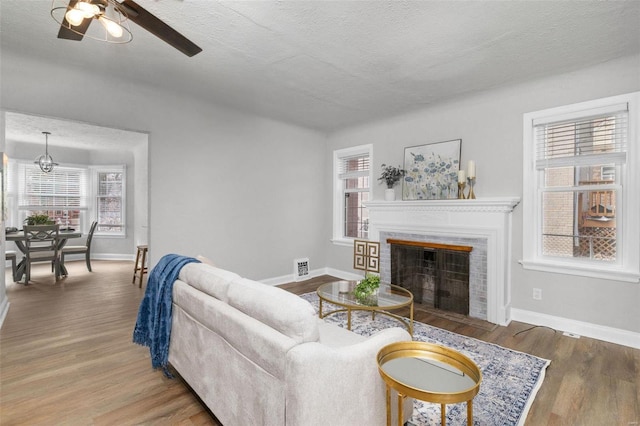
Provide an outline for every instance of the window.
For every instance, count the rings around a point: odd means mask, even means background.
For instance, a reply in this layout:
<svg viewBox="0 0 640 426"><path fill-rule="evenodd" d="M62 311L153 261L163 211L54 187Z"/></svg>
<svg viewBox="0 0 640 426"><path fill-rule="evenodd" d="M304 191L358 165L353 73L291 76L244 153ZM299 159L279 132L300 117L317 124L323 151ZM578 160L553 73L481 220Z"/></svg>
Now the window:
<svg viewBox="0 0 640 426"><path fill-rule="evenodd" d="M366 239L368 235L368 211L364 204L370 200L371 192L370 186L371 178L371 145L364 145L355 147L334 151L334 223L333 242L351 245L353 239Z"/></svg>
<svg viewBox="0 0 640 426"><path fill-rule="evenodd" d="M523 267L531 269L637 282L640 276L639 245L639 172L640 164L638 144L639 92L532 113L524 114L524 204Z"/></svg>
<svg viewBox="0 0 640 426"><path fill-rule="evenodd" d="M88 177L87 168L57 166L51 173L44 173L32 163L22 162L12 162L9 164L15 166L18 174L16 180L10 179L9 185L12 198L17 197L18 203L16 211L12 221L14 226L21 227L26 217L36 213L46 214L62 226L77 229L83 229L83 218L87 209ZM17 183L17 188L13 186Z"/></svg>
<svg viewBox="0 0 640 426"><path fill-rule="evenodd" d="M98 223L96 230L96 234L101 235L125 235L125 168L122 166L114 166L112 167L93 167L95 187L95 208L96 212L95 216Z"/></svg>

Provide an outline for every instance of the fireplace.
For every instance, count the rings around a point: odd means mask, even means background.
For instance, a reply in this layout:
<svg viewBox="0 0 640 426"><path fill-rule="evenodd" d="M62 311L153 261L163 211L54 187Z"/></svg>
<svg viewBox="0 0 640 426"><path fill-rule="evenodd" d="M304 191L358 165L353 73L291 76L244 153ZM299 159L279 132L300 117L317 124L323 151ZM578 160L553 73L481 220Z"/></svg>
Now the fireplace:
<svg viewBox="0 0 640 426"><path fill-rule="evenodd" d="M381 201L372 201L367 204L370 216L369 227L369 240L380 242L380 273L382 279L393 283L391 265L391 245L387 239L470 247L469 256L469 303L469 316L505 326L510 322L511 278L511 219L512 211L519 202L519 198L493 198L491 199L459 200Z"/></svg>
<svg viewBox="0 0 640 426"><path fill-rule="evenodd" d="M469 315L469 255L473 248L468 246L459 246L426 242L420 242L388 239L387 243L391 246L390 254L391 272L390 282L407 289L413 294L415 302L424 306L465 315Z"/></svg>

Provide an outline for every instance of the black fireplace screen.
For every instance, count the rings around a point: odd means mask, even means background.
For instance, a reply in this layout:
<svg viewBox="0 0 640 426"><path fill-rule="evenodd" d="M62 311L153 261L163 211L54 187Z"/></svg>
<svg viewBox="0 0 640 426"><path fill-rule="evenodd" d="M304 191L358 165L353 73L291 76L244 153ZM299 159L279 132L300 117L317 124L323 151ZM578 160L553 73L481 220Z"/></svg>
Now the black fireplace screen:
<svg viewBox="0 0 640 426"><path fill-rule="evenodd" d="M407 289L412 292L415 302L430 307L465 315L469 315L469 252L453 250L442 248L432 248L391 244L391 283Z"/></svg>

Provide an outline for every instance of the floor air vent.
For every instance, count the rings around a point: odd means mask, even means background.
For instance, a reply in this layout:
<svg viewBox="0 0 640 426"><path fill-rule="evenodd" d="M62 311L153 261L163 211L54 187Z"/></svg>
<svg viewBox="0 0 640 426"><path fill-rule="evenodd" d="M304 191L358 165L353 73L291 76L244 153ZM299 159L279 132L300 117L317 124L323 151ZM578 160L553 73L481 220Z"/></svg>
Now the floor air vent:
<svg viewBox="0 0 640 426"><path fill-rule="evenodd" d="M303 258L299 259L294 259L294 275L295 281L300 281L305 279L309 277L309 258Z"/></svg>

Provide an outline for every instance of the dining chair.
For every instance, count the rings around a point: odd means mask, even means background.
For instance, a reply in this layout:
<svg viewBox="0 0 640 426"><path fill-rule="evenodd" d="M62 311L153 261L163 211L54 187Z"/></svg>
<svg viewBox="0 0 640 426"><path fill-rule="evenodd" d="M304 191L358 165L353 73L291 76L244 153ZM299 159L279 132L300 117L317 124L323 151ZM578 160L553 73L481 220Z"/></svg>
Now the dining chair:
<svg viewBox="0 0 640 426"><path fill-rule="evenodd" d="M64 265L66 255L75 254L85 254L85 259L88 271L92 273L91 262L91 247L93 236L99 222L95 221L91 225L87 239L85 245L71 246L64 246L61 250L61 265ZM64 271L64 267L60 269Z"/></svg>
<svg viewBox="0 0 640 426"><path fill-rule="evenodd" d="M17 271L17 255L16 251L9 250L5 252L5 260L10 260L12 264L12 272L13 280L14 282L19 281L16 279Z"/></svg>
<svg viewBox="0 0 640 426"><path fill-rule="evenodd" d="M31 264L35 262L48 261L52 262L54 268L56 280L60 277L60 256L58 247L59 229L59 225L24 225L23 230L25 237L25 284L28 284L30 277Z"/></svg>

